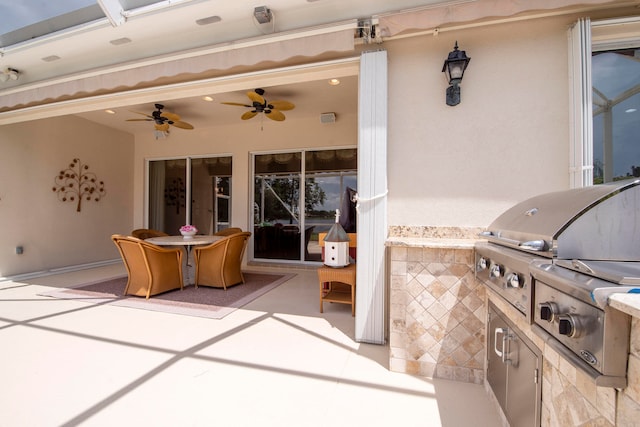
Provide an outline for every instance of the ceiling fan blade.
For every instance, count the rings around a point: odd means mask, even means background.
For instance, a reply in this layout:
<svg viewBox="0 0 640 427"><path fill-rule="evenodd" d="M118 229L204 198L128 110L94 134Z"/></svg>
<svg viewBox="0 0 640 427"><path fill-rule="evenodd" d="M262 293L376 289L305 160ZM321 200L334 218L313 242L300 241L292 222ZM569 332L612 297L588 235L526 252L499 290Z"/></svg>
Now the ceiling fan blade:
<svg viewBox="0 0 640 427"><path fill-rule="evenodd" d="M150 115L142 112L134 111L130 110L130 112L137 114L143 115L144 116L150 119L153 119L153 116Z"/></svg>
<svg viewBox="0 0 640 427"><path fill-rule="evenodd" d="M174 122L170 122L170 124L176 127L183 129L194 129L193 125L192 125L189 123L182 121L172 121Z"/></svg>
<svg viewBox="0 0 640 427"><path fill-rule="evenodd" d="M169 125L168 123L164 123L162 124L156 124L154 125L156 130L166 132L170 131L169 130Z"/></svg>
<svg viewBox="0 0 640 427"><path fill-rule="evenodd" d="M247 120L252 118L256 116L257 115L257 111L253 110L255 111L248 111L244 113L241 117L242 120Z"/></svg>
<svg viewBox="0 0 640 427"><path fill-rule="evenodd" d="M151 118L147 119L127 119L124 121L153 121L153 119L149 119Z"/></svg>
<svg viewBox="0 0 640 427"><path fill-rule="evenodd" d="M230 102L221 102L221 104L236 106L248 107L251 108L252 106L253 105L248 105L240 103Z"/></svg>
<svg viewBox="0 0 640 427"><path fill-rule="evenodd" d="M273 101L268 103L270 104L268 105L272 105L274 109L285 111L287 110L291 110L295 108L295 106L293 103L286 101Z"/></svg>
<svg viewBox="0 0 640 427"><path fill-rule="evenodd" d="M175 121L174 122L180 121L181 117L177 114L169 112L163 112L159 115L162 117L166 118L171 121Z"/></svg>
<svg viewBox="0 0 640 427"><path fill-rule="evenodd" d="M272 110L269 112L265 112L266 116L271 119L277 121L284 121L286 117L283 113L278 110Z"/></svg>
<svg viewBox="0 0 640 427"><path fill-rule="evenodd" d="M247 91L247 96L254 102L258 102L259 104L263 104L265 103L265 99L259 94L254 91L249 91L248 93Z"/></svg>

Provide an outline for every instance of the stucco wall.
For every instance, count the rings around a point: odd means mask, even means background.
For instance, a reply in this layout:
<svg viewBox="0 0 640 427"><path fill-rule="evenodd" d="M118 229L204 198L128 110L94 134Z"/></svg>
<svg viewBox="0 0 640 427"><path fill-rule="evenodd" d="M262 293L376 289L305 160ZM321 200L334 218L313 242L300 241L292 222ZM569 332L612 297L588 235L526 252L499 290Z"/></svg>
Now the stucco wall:
<svg viewBox="0 0 640 427"><path fill-rule="evenodd" d="M0 277L118 258L117 250L110 239L111 233L130 232L132 213L132 174L133 137L73 116L0 126L0 221ZM60 202L52 189L55 184L54 180L60 171L66 169L74 158L78 158L105 184L106 194L99 202L84 200L80 212L76 212L76 202ZM24 247L24 254L17 255L14 248L19 245Z"/></svg>
<svg viewBox="0 0 640 427"><path fill-rule="evenodd" d="M569 92L567 28L574 18L563 17L453 31L385 43L389 58L389 139L388 148L389 226L409 226L413 225L479 227L486 226L501 212L516 202L536 194L568 187ZM445 104L446 81L441 69L448 52L452 50L456 41L471 59L461 86L461 103L453 108Z"/></svg>

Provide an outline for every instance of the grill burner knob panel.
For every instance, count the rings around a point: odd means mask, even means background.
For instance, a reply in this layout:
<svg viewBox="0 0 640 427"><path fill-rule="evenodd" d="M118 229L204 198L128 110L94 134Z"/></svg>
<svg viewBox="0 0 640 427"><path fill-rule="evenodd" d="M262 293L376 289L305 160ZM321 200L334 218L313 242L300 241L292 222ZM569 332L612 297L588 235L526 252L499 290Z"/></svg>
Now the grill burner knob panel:
<svg viewBox="0 0 640 427"><path fill-rule="evenodd" d="M576 320L571 314L558 315L558 330L559 334L564 335L570 337L574 337L577 335L578 331Z"/></svg>
<svg viewBox="0 0 640 427"><path fill-rule="evenodd" d="M540 318L549 322L554 322L555 318L558 313L557 305L552 302L544 302L539 304L540 314Z"/></svg>
<svg viewBox="0 0 640 427"><path fill-rule="evenodd" d="M510 273L506 280L507 287L518 288L524 287L524 282L521 278L517 273Z"/></svg>
<svg viewBox="0 0 640 427"><path fill-rule="evenodd" d="M497 264L493 264L491 267L490 272L490 276L493 278L498 278L504 275L504 269L501 265Z"/></svg>

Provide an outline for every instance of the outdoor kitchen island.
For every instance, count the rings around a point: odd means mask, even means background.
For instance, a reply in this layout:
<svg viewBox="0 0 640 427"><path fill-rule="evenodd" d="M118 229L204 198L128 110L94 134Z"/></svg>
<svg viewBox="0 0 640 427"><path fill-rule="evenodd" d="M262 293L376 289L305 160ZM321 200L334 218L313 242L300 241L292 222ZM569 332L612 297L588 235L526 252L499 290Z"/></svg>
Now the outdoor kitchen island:
<svg viewBox="0 0 640 427"><path fill-rule="evenodd" d="M474 246L478 241L478 230L448 228L392 227L387 241L389 293L389 318L390 370L415 375L483 384L499 409L498 403L486 379L487 338L486 333L489 305L496 307L541 354L542 372L539 377L542 382L539 422L541 426L589 425L614 426L633 426L640 418L640 295L618 294L611 296L609 304L612 309L619 310L631 316L630 343L626 388L598 387L591 378L573 365L542 338L533 331L531 322L521 312L491 289L475 278Z"/></svg>

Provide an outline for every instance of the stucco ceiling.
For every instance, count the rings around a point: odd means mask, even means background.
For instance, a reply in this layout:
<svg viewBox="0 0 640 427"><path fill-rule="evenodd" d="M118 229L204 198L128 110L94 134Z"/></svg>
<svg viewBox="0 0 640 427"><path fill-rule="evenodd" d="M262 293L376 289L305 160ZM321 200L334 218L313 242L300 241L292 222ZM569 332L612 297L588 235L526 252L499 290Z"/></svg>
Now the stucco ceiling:
<svg viewBox="0 0 640 427"><path fill-rule="evenodd" d="M319 121L321 113L334 112L338 120L346 114L354 114L357 110L357 76L342 77L338 86L329 85L328 80L319 80L264 88L267 101L284 100L295 103L295 109L283 112L287 118L284 122L278 122L277 126L284 126L288 123L297 119L310 117ZM168 100L158 99L154 101L165 105L165 111L179 114L183 120L198 128L202 128L240 122L257 126L261 120L270 121L261 115L245 121L241 121L241 115L249 109L244 107L224 105L220 102L250 103L245 90L235 91L210 95L212 102L202 99L209 94L204 93L200 96ZM127 119L145 118L135 112L150 114L154 109L154 102L108 109L115 113L110 114L103 109L81 113L77 116L130 133L153 131L153 122L127 121ZM177 128L174 132L187 132Z"/></svg>

